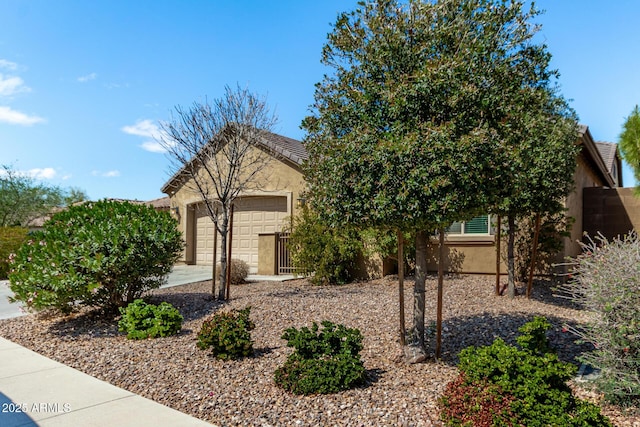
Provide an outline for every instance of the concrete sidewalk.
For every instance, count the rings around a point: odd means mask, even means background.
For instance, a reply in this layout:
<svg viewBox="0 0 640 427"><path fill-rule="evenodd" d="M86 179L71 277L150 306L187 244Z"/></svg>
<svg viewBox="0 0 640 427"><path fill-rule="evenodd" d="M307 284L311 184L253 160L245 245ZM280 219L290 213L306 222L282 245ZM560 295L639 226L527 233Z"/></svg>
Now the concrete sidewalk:
<svg viewBox="0 0 640 427"><path fill-rule="evenodd" d="M47 427L60 426L93 426L97 427L126 426L187 426L210 426L210 424L117 387L42 356L3 338L0 338L0 427L37 426Z"/></svg>

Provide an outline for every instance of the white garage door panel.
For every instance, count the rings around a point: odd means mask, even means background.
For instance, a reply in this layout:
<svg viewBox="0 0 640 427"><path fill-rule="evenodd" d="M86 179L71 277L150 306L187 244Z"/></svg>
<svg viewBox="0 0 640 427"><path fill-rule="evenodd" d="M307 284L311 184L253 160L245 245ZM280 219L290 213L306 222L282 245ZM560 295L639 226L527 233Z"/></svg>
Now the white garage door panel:
<svg viewBox="0 0 640 427"><path fill-rule="evenodd" d="M258 235L262 233L270 233L281 231L284 220L288 215L287 210L287 197L252 197L243 199L236 203L234 214L232 252L232 257L243 260L248 263L252 272L257 271L258 263ZM213 265L213 254L214 226L205 209L201 207L196 211L196 234L195 238L196 244L196 264ZM217 262L220 258L220 236L218 236Z"/></svg>

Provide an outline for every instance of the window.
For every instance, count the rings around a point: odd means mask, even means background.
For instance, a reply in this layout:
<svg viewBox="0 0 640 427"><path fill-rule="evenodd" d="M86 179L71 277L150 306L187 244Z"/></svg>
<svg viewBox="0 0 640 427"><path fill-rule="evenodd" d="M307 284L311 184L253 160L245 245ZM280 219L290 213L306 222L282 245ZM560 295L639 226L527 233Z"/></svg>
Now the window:
<svg viewBox="0 0 640 427"><path fill-rule="evenodd" d="M449 234L458 235L490 235L492 231L490 225L490 215L482 215L471 219L472 220L461 222L455 222L451 225L447 231Z"/></svg>

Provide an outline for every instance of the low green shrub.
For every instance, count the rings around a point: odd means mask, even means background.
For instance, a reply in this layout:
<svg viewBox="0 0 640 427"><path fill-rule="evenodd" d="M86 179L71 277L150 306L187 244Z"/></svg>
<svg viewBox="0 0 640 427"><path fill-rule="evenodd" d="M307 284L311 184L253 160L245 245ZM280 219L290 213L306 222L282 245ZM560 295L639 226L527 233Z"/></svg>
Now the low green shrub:
<svg viewBox="0 0 640 427"><path fill-rule="evenodd" d="M284 365L276 370L274 374L275 383L283 388L296 394L324 394L333 393L352 388L364 382L365 376L365 369L358 353L362 350L362 335L358 329L347 328L343 325L336 325L328 321L322 321L323 330L320 330L318 324L314 323L311 328L304 327L299 330L295 328L288 328L281 338L287 340L287 346L296 349L287 359Z"/></svg>
<svg viewBox="0 0 640 427"><path fill-rule="evenodd" d="M474 414L486 420L490 419L496 423L485 425L568 426L611 426L607 418L601 415L598 406L576 399L566 383L577 371L574 365L560 361L555 353L551 352L549 344L543 333L550 325L541 317L519 329L522 334L518 340L521 348L508 345L501 339L496 339L492 345L483 347L468 347L459 354L459 366L462 376L457 382L449 386L440 401L442 419L450 426L463 425L468 421L469 414ZM487 407L477 406L478 400L483 396L477 394L478 389L484 389L490 399Z"/></svg>
<svg viewBox="0 0 640 427"><path fill-rule="evenodd" d="M236 359L249 356L253 354L253 343L251 338L250 331L254 329L255 325L250 319L250 306L240 310L233 310L229 312L217 312L209 319L204 322L198 335L197 340L197 346L201 349L205 350L210 348L213 356L221 360Z"/></svg>
<svg viewBox="0 0 640 427"><path fill-rule="evenodd" d="M586 310L595 314L584 328L570 328L582 341L593 344L593 350L582 355L580 360L600 370L600 375L595 378L595 384L608 401L625 406L633 405L640 406L640 239L637 233L633 232L621 239L615 239L610 242L601 236L583 245L583 253L576 258L572 273L573 278L559 290Z"/></svg>
<svg viewBox="0 0 640 427"><path fill-rule="evenodd" d="M309 276L312 283L317 284L344 284L352 280L352 274L355 270L358 253L362 250L362 241L356 230L347 227L339 228L331 227L323 223L318 214L306 205L293 220L293 227L288 245L290 250L292 263L300 275Z"/></svg>
<svg viewBox="0 0 640 427"><path fill-rule="evenodd" d="M20 246L28 240L28 229L20 227L0 227L0 279L7 279L10 268L10 258L13 258Z"/></svg>
<svg viewBox="0 0 640 427"><path fill-rule="evenodd" d="M183 318L177 309L167 302L163 302L158 305L148 304L141 299L136 299L125 308L119 308L122 316L118 324L118 328L120 332L126 332L129 339L142 339L164 337L177 334L181 329Z"/></svg>
<svg viewBox="0 0 640 427"><path fill-rule="evenodd" d="M245 261L238 259L231 259L230 266L230 283L235 285L244 283L249 273L249 265ZM216 274L219 279L221 276L221 265L217 263L216 270Z"/></svg>

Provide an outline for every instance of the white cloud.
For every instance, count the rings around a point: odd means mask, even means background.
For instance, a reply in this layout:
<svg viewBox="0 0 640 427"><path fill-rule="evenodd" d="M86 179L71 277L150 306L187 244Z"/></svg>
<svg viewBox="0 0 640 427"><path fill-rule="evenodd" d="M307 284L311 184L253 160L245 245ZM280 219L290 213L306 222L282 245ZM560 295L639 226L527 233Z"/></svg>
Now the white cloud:
<svg viewBox="0 0 640 427"><path fill-rule="evenodd" d="M165 153L167 152L166 148L159 143L155 141L145 141L139 146L142 148L147 151L157 153Z"/></svg>
<svg viewBox="0 0 640 427"><path fill-rule="evenodd" d="M106 171L108 172L102 172L98 170L93 170L91 173L92 176L98 176L108 178L117 177L121 175L120 171L116 170Z"/></svg>
<svg viewBox="0 0 640 427"><path fill-rule="evenodd" d="M32 89L25 85L23 80L19 77L15 76L6 76L0 73L0 96L11 96L17 93L24 92L28 92Z"/></svg>
<svg viewBox="0 0 640 427"><path fill-rule="evenodd" d="M18 176L24 177L28 177L41 180L44 179L52 179L56 177L57 173L55 169L50 167L44 168L35 168L25 171L18 170L13 172ZM6 176L7 172L3 169L0 169L0 176Z"/></svg>
<svg viewBox="0 0 640 427"><path fill-rule="evenodd" d="M148 140L143 142L140 147L147 151L158 153L164 153L168 150L158 141L162 140L167 141L166 135L152 120L146 119L137 121L134 125L128 126L124 126L121 130L128 134L138 136L145 138L151 138Z"/></svg>
<svg viewBox="0 0 640 427"><path fill-rule="evenodd" d="M1 59L0 60L0 68L2 68L10 70L16 70L18 66L16 63L7 60Z"/></svg>
<svg viewBox="0 0 640 427"><path fill-rule="evenodd" d="M27 175L35 179L52 179L56 176L56 172L54 168L48 167L46 168L37 168L31 169L26 172L26 176Z"/></svg>
<svg viewBox="0 0 640 427"><path fill-rule="evenodd" d="M87 75L81 76L77 78L77 81L83 83L93 80L95 80L97 77L97 73L94 72Z"/></svg>
<svg viewBox="0 0 640 427"><path fill-rule="evenodd" d="M3 122L11 124L16 124L28 126L39 123L45 122L45 119L37 116L30 116L24 113L14 110L9 107L4 106L0 106L0 122Z"/></svg>

